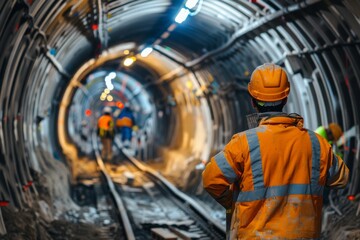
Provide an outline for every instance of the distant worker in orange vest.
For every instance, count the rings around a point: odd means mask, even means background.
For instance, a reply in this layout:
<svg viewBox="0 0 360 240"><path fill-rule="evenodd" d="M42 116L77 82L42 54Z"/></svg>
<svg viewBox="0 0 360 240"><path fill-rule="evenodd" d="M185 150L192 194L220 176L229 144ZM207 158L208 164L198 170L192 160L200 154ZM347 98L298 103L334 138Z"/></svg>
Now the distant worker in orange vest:
<svg viewBox="0 0 360 240"><path fill-rule="evenodd" d="M335 155L327 141L313 131L303 128L303 118L297 114L287 114L282 111L290 91L290 85L285 70L279 66L272 64L265 64L256 68L252 74L247 88L252 98L252 103L258 114L258 127L235 134L223 150L214 156L206 166L203 172L203 184L205 189L225 208L232 213L231 223L227 236L230 239L320 239L323 198L323 190L325 185L334 188L344 188L348 181L349 170L340 157Z"/></svg>
<svg viewBox="0 0 360 240"><path fill-rule="evenodd" d="M103 110L103 115L99 118L98 123L98 136L100 137L102 144L102 150L101 154L102 158L106 161L111 161L112 159L112 147L114 135L114 123L113 119L111 115L112 111L111 107L105 107Z"/></svg>
<svg viewBox="0 0 360 240"><path fill-rule="evenodd" d="M343 132L341 126L336 123L330 123L327 127L325 126L320 126L314 131L318 134L327 140L330 145L332 146L334 153L342 158L343 158L343 152L339 147L337 143L337 142L343 134ZM324 192L324 202L323 200L324 205L328 205L330 202L330 198L332 194L329 188L325 187Z"/></svg>

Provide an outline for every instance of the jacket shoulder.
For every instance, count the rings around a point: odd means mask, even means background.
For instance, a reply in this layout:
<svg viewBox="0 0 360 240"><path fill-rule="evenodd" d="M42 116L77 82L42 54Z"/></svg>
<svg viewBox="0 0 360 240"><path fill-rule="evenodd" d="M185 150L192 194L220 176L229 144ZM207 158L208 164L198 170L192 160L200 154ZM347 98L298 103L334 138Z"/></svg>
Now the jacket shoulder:
<svg viewBox="0 0 360 240"><path fill-rule="evenodd" d="M309 133L313 133L317 138L318 141L320 145L325 146L330 148L331 146L325 137L321 135L322 134L317 131L318 129L314 131L304 128L304 130L305 130Z"/></svg>
<svg viewBox="0 0 360 240"><path fill-rule="evenodd" d="M241 139L246 138L247 135L253 134L259 131L263 131L263 129L259 127L250 129L240 132L236 133L232 136L232 140Z"/></svg>
<svg viewBox="0 0 360 240"><path fill-rule="evenodd" d="M266 126L261 125L255 128L251 128L244 131L240 132L234 135L236 135L243 136L256 133L259 132L264 132L266 131L268 127Z"/></svg>

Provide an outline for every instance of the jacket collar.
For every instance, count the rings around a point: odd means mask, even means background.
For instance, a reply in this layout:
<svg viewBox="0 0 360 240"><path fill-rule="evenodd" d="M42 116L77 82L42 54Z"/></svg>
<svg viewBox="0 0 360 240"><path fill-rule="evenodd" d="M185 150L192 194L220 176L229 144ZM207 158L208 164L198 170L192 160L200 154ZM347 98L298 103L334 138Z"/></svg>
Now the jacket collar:
<svg viewBox="0 0 360 240"><path fill-rule="evenodd" d="M268 112L264 113L259 113L259 121L260 119L259 125L271 125L280 124L291 125L295 126L299 128L303 128L303 119L299 114L293 113L289 114L281 112Z"/></svg>

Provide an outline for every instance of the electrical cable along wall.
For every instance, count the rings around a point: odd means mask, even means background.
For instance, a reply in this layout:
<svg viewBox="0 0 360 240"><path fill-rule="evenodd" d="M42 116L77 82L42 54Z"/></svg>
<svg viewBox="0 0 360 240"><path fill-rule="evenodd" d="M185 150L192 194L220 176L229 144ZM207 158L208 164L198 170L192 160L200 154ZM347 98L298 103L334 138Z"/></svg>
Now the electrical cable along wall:
<svg viewBox="0 0 360 240"><path fill-rule="evenodd" d="M49 17L53 17L58 7L64 3L39 1L30 7L26 1L3 1L1 9L0 47L3 53L0 57L1 69L0 68L1 90L0 96L1 104L1 126L0 130L1 150L1 174L0 197L1 206L9 205L12 209L21 209L32 204L33 199L30 191L36 195L36 186L32 185L32 170L43 172L54 167L52 163L57 151L53 140L57 136L51 131L54 121L49 120L56 114L55 107L56 101L53 97L57 95L58 90L64 82L58 83L62 76L67 75L59 63L47 55L48 47L47 38L41 28L46 28L44 24L50 24ZM43 24L40 28L38 24Z"/></svg>
<svg viewBox="0 0 360 240"><path fill-rule="evenodd" d="M18 35L26 35L27 28L19 29L18 22L25 21L26 9L19 4L15 4L15 9L11 2L7 2L3 8L9 15L0 15L5 17L2 20L8 24L2 24L1 35L1 49L4 54L0 57L1 66L2 66L0 74L2 79L0 100L2 104L1 109L1 116L2 122L1 127L1 132L3 144L2 153L4 157L2 159L3 163L1 167L1 173L4 174L5 178L1 185L1 190L2 198L0 201L7 201L12 203L14 207L21 208L25 199L24 193L22 187L26 185L28 181L31 181L28 162L23 158L17 155L21 152L25 153L24 144L17 144L24 140L21 131L17 131L18 139L16 141L14 125L21 126L24 122L20 98L22 93L18 87L26 73L28 73L32 65L31 57L35 57L37 53L33 51L33 55L28 55L28 58L25 57L30 46L30 39L24 38L18 38ZM13 147L18 145L23 148L17 150Z"/></svg>

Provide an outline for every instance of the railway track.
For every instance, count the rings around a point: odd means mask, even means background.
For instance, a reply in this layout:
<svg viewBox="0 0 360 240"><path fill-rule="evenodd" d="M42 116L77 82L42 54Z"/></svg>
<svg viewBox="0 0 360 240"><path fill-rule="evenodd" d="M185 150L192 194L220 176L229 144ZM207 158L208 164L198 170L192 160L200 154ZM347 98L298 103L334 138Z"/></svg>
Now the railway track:
<svg viewBox="0 0 360 240"><path fill-rule="evenodd" d="M98 178L94 178L90 180L94 182L96 183L89 185L81 183L84 179L78 179L80 183L72 187L72 197L79 207L77 210L73 210L66 213L66 220L75 224L73 230L77 236L93 236L100 240L110 240L117 239L121 240L126 238L122 237L124 234L116 214L114 214L114 209L116 209L108 193L107 189L104 188L104 184L100 183ZM95 226L90 229L88 224L92 224ZM63 239L68 239L68 236Z"/></svg>
<svg viewBox="0 0 360 240"><path fill-rule="evenodd" d="M224 227L209 216L209 215L197 202L180 191L162 176L157 172L131 156L126 149L121 149L117 166L109 169L103 162L98 151L96 151L96 156L99 167L102 172L103 178L112 197L119 221L120 228L123 232L125 239L200 239L204 240L211 239L225 239L225 231ZM115 145L119 146L118 141Z"/></svg>

